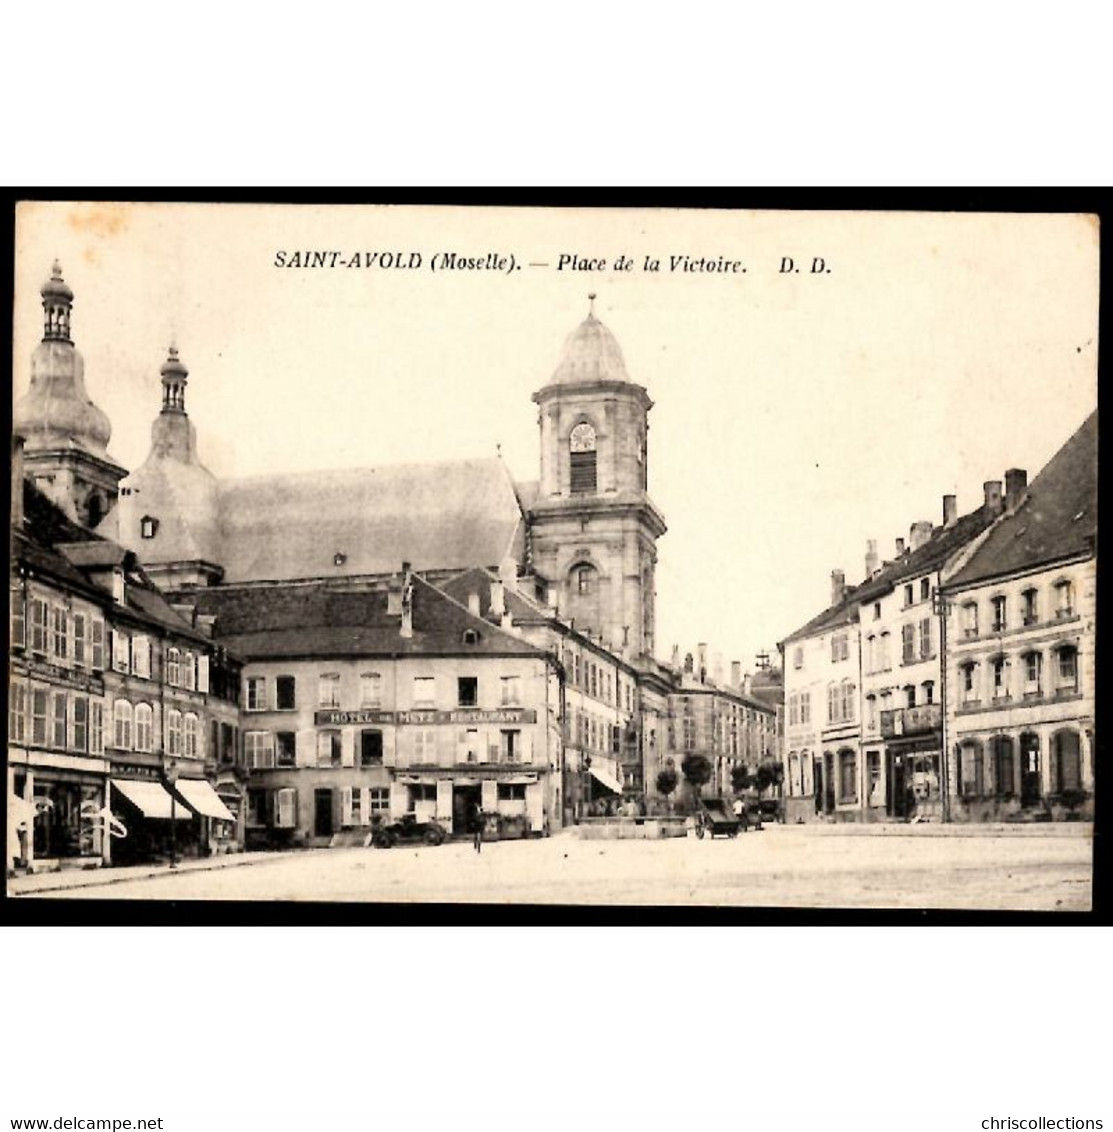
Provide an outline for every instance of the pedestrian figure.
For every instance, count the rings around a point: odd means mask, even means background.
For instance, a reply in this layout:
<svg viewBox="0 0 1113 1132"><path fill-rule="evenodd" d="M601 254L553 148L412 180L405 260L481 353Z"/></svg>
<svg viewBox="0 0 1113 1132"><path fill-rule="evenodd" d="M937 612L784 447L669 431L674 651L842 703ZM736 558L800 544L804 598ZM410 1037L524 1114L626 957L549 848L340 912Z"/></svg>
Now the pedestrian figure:
<svg viewBox="0 0 1113 1132"><path fill-rule="evenodd" d="M474 812L473 819L474 848L477 853L481 852L483 830L485 819L484 811L478 807Z"/></svg>

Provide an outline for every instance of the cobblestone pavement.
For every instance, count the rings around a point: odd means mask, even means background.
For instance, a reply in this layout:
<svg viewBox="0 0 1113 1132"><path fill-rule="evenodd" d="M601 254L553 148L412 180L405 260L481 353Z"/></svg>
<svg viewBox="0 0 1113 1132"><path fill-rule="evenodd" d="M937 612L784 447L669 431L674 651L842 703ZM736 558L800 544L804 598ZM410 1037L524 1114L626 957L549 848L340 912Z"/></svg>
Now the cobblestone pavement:
<svg viewBox="0 0 1113 1132"><path fill-rule="evenodd" d="M75 898L242 899L668 905L1049 910L1087 910L1091 907L1092 835L1088 827L996 835L985 829L943 836L911 826L840 836L825 828L773 826L732 839L672 839L653 842L582 840L569 830L549 839L486 844L478 855L468 843L452 842L439 847L321 850L226 859L216 868L149 871L137 876L113 876L113 870L80 875L71 882L34 877L9 882L10 893Z"/></svg>

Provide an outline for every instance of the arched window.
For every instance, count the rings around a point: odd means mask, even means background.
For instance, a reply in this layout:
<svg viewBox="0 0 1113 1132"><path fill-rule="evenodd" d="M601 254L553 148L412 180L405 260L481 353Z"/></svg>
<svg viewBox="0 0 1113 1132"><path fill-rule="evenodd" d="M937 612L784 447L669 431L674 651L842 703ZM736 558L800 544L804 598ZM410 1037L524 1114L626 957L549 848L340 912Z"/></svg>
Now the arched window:
<svg viewBox="0 0 1113 1132"><path fill-rule="evenodd" d="M135 750L143 752L150 752L153 748L153 710L150 704L141 703L135 707L134 717L135 729Z"/></svg>
<svg viewBox="0 0 1113 1132"><path fill-rule="evenodd" d="M119 749L128 750L132 749L133 721L133 711L132 706L127 700L117 699L114 705L114 746Z"/></svg>
<svg viewBox="0 0 1113 1132"><path fill-rule="evenodd" d="M572 493L582 493L595 492L597 483L596 468L596 436L594 428L585 421L572 428L569 440L570 456L570 489Z"/></svg>
<svg viewBox="0 0 1113 1132"><path fill-rule="evenodd" d="M595 592L597 579L597 572L594 567L587 563L580 563L572 568L572 590L574 595L582 597L590 596Z"/></svg>
<svg viewBox="0 0 1113 1132"><path fill-rule="evenodd" d="M180 684L180 654L177 648L172 647L168 649L166 657L166 682L174 687Z"/></svg>

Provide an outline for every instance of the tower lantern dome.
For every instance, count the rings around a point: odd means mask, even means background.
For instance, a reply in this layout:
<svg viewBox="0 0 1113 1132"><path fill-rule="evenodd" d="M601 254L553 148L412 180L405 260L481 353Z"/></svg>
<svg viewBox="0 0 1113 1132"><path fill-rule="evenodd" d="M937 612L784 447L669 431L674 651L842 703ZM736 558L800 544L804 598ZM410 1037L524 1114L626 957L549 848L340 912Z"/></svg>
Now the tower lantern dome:
<svg viewBox="0 0 1113 1132"><path fill-rule="evenodd" d="M168 351L168 356L160 371L163 390L162 412L185 412L184 395L188 377L188 370L180 360L176 345L171 344Z"/></svg>
<svg viewBox="0 0 1113 1132"><path fill-rule="evenodd" d="M74 293L63 278L61 264L56 259L53 264L51 277L41 288L44 312L44 341L54 340L70 342L70 319Z"/></svg>

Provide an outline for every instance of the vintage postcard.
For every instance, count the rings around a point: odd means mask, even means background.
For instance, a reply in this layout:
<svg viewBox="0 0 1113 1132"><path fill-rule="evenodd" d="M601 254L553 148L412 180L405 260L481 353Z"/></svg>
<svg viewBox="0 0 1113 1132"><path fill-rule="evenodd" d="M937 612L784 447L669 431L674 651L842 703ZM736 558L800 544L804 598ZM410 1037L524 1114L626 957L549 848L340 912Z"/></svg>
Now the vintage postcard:
<svg viewBox="0 0 1113 1132"><path fill-rule="evenodd" d="M1093 871L1099 233L1096 217L1074 213L24 202L16 212L6 890L15 899L230 900L1088 912Z"/></svg>

